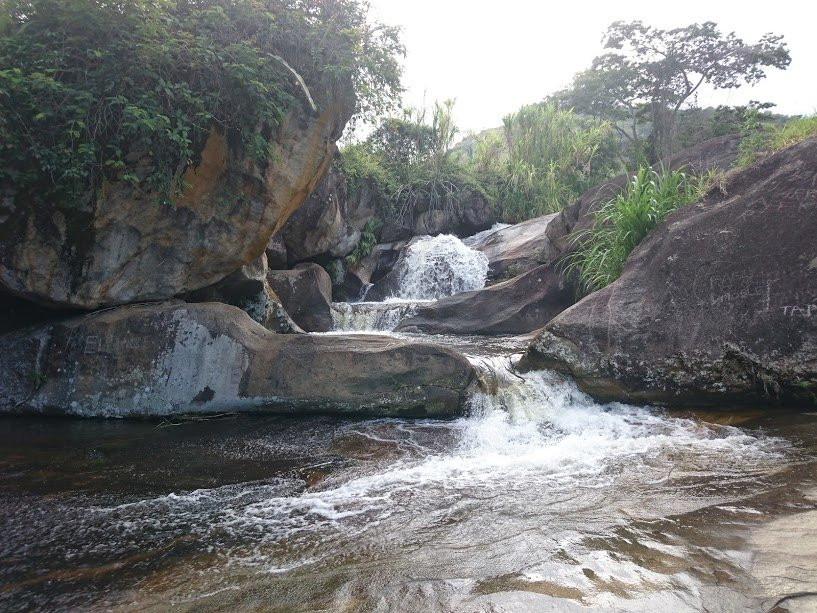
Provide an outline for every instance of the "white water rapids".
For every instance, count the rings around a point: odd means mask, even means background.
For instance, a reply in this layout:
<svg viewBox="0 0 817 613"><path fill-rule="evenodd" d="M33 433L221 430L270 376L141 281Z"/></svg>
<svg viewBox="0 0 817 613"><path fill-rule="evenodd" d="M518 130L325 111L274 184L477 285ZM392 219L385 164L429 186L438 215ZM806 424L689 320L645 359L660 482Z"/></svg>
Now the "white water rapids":
<svg viewBox="0 0 817 613"><path fill-rule="evenodd" d="M672 561L700 555L669 526L654 531L670 507L675 515L723 505L724 513L757 513L734 499L752 490L752 476L773 470L784 461L787 445L779 439L755 435L733 427L708 425L644 408L615 404L601 406L579 391L572 382L551 373L514 374L497 361L493 364L503 382L497 394L473 396L469 414L453 421L381 419L340 424L332 434L332 450L356 461L337 470L315 487L300 489L297 479L275 479L172 494L113 506L96 506L78 517L70 517L72 556L86 544L97 554L115 548L151 549L173 538L194 538L211 559L204 570L177 569L179 575L162 587L156 603L180 605L199 603L228 607L233 599L243 607L254 589L269 590L276 602L287 602L279 588L291 591L295 602L323 602L331 610L436 611L492 611L496 599L479 607L482 581L499 576L517 589L532 589L531 600L508 610L574 610L564 594L578 594L589 609L694 611L705 601L698 573ZM216 446L220 453L251 458L263 457L264 451L297 453L298 442L273 431L232 441L228 438ZM711 550L703 563L722 569L741 564L741 560ZM61 552L57 530L39 535L39 545ZM617 533L639 542L634 553L614 537Z"/></svg>

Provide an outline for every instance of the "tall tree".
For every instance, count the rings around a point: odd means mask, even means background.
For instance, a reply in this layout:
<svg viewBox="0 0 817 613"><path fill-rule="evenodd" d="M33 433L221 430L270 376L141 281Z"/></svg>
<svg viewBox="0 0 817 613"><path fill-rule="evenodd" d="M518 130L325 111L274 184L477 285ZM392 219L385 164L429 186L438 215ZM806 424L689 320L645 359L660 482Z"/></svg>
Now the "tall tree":
<svg viewBox="0 0 817 613"><path fill-rule="evenodd" d="M716 89L728 89L756 83L765 77L767 68L786 68L792 60L782 36L768 33L754 43L746 43L732 32L724 36L713 22L697 23L681 28L664 30L645 25L640 20L629 23L620 21L612 23L603 37L604 48L612 50L594 59L591 69L578 74L570 88L556 95L562 104L570 103L578 110L621 122L623 113L631 121L629 130L618 129L630 139L637 142L636 122L641 111L652 120L652 143L656 157L664 159L672 152L673 135L679 110L686 104L692 103L701 87L706 84Z"/></svg>

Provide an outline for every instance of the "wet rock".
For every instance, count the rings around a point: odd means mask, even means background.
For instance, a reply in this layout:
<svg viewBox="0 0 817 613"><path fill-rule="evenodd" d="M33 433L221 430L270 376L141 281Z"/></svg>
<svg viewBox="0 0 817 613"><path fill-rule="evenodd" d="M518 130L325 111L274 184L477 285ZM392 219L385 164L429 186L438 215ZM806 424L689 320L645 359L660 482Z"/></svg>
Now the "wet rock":
<svg viewBox="0 0 817 613"><path fill-rule="evenodd" d="M268 271L267 280L273 291L281 301L285 310L297 325L307 332L324 332L332 330L333 325L331 312L332 292L332 282L327 272L319 264L305 263L295 266L292 270Z"/></svg>
<svg viewBox="0 0 817 613"><path fill-rule="evenodd" d="M201 154L200 164L188 170L183 179L189 186L173 207L158 204L158 194L145 192L124 181L105 182L97 193L65 206L29 203L21 193L0 201L0 288L14 295L48 305L92 309L100 306L167 298L212 285L262 254L269 239L312 191L330 164L335 141L353 110L353 99L342 95L316 115L294 110L285 116L270 140L276 151L275 159L264 166L235 151L221 134L213 130ZM128 174L144 177L151 171L147 159L132 153Z"/></svg>
<svg viewBox="0 0 817 613"><path fill-rule="evenodd" d="M542 266L509 280L481 290L459 293L427 305L418 305L414 315L403 320L395 330L399 332L420 332L430 334L473 334L478 335L521 334L537 330L549 322L552 318L575 302L577 289L576 283L571 279L564 277L549 266Z"/></svg>
<svg viewBox="0 0 817 613"><path fill-rule="evenodd" d="M184 295L185 300L191 302L221 302L241 308L253 319L268 329L280 333L297 333L303 331L288 315L280 300L269 284L267 277L269 270L267 263L266 253L259 258L242 267L216 284Z"/></svg>
<svg viewBox="0 0 817 613"><path fill-rule="evenodd" d="M382 241L387 242L407 239L413 236L448 234L453 234L459 237L465 237L490 228L496 221L493 211L489 203L481 193L469 191L461 194L459 205L444 209L431 208L428 203L421 202L417 204L412 215L404 217L399 224L392 224L384 228L381 237Z"/></svg>
<svg viewBox="0 0 817 613"><path fill-rule="evenodd" d="M497 230L467 244L471 247L485 254L489 260L489 279L511 278L553 261L561 252L554 248L547 233L548 225L559 215L554 213L532 219Z"/></svg>
<svg viewBox="0 0 817 613"><path fill-rule="evenodd" d="M552 320L528 350L527 367L556 369L572 374L583 389L600 399L692 407L771 406L814 406L817 395L817 151L817 138L812 138L772 156L747 169L728 174L721 191L716 188L705 200L673 212L631 255L619 280L587 297Z"/></svg>
<svg viewBox="0 0 817 613"><path fill-rule="evenodd" d="M443 416L461 413L467 388L476 380L472 365L462 356L449 349L426 343L410 343L380 337L350 336L277 335L257 324L238 308L216 303L170 303L121 307L0 337L0 412L72 414L83 416L149 416L179 413L215 413L227 411L269 411L301 414L318 412L398 416Z"/></svg>

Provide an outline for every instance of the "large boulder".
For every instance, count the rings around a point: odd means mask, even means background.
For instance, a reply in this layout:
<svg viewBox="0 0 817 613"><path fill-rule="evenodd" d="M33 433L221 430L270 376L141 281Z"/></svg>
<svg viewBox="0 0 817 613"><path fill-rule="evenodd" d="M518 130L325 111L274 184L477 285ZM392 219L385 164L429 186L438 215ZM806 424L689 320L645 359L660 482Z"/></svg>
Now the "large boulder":
<svg viewBox="0 0 817 613"><path fill-rule="evenodd" d="M482 233L470 241L465 241L467 245L485 254L489 261L489 279L510 278L529 271L541 265L552 262L561 252L554 248L547 233L547 227L559 215L555 213L531 219L487 233Z"/></svg>
<svg viewBox="0 0 817 613"><path fill-rule="evenodd" d="M545 265L509 280L480 290L460 293L417 308L414 315L403 320L396 328L396 332L420 332L430 334L473 334L478 335L523 334L541 328L555 316L575 302L578 287L574 280L561 274L549 266Z"/></svg>
<svg viewBox="0 0 817 613"><path fill-rule="evenodd" d="M286 246L280 232L280 230L270 238L265 249L265 254L267 258L269 268L275 270L288 269L288 255Z"/></svg>
<svg viewBox="0 0 817 613"><path fill-rule="evenodd" d="M346 180L345 176L338 168L338 156L335 157L336 162L330 166L314 191L298 210L288 219L281 232L291 264L321 257L329 258L347 256L356 247L361 235L360 228L353 227L349 219Z"/></svg>
<svg viewBox="0 0 817 613"><path fill-rule="evenodd" d="M334 145L352 111L353 99L347 95L338 97L316 114L296 109L285 115L271 139L276 156L264 166L234 149L218 131L213 130L202 151L199 164L185 173L183 180L188 185L183 196L170 207L157 204L158 194L146 192L125 181L107 181L84 201L45 206L27 201L24 194L4 194L0 201L0 290L43 304L90 309L129 302L164 299L213 284L262 254L269 239L312 191L331 162ZM147 159L131 154L128 173L142 178L151 171Z"/></svg>
<svg viewBox="0 0 817 613"><path fill-rule="evenodd" d="M398 416L447 416L462 412L467 388L475 381L475 370L464 357L445 347L424 343L410 343L380 337L346 336L276 335L254 322L241 309L217 303L188 304L179 302L117 308L0 337L0 411L49 413L88 416L149 416L179 413L212 413L228 411L322 412Z"/></svg>
<svg viewBox="0 0 817 613"><path fill-rule="evenodd" d="M259 257L215 284L189 293L183 296L187 302L220 302L241 308L253 319L268 329L280 333L298 333L303 331L288 315L280 300L271 288L267 277L269 272L266 253Z"/></svg>
<svg viewBox="0 0 817 613"><path fill-rule="evenodd" d="M331 309L332 295L332 284L330 276L319 264L305 263L296 266L290 270L268 271L267 280L273 291L280 300L285 310L297 325L307 332L325 332L333 329L333 321Z"/></svg>
<svg viewBox="0 0 817 613"><path fill-rule="evenodd" d="M453 234L459 237L466 237L490 228L496 221L492 207L483 195L475 191L467 191L462 193L458 204L444 209L431 207L429 203L421 201L398 222L386 223L381 231L380 238L381 242L391 242L407 240L414 236L448 234Z"/></svg>
<svg viewBox="0 0 817 613"><path fill-rule="evenodd" d="M729 407L741 405L814 406L817 395L817 149L817 138L812 138L772 156L747 169L727 175L721 190L715 189L704 200L674 212L631 254L618 281L584 299L552 320L528 349L525 361L528 368L551 368L570 373L584 390L600 399L690 407Z"/></svg>

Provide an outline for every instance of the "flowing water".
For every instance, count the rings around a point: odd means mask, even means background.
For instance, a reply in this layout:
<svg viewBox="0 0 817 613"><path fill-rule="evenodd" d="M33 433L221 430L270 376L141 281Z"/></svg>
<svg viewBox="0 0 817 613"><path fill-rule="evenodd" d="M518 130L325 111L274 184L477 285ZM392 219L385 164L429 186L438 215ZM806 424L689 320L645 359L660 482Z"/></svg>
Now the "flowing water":
<svg viewBox="0 0 817 613"><path fill-rule="evenodd" d="M512 368L527 339L432 337L465 353L482 372L489 392L473 395L466 416L451 420L347 419L323 417L228 416L217 420L148 422L7 418L0 427L0 609L364 611L744 611L809 609L817 583L811 553L817 545L816 520L817 414L735 415L714 420L621 404L600 405L579 391L570 380L550 372L519 374ZM347 330L388 332L413 306L404 300L378 304L336 305L336 321ZM431 264L425 279L408 285L428 287L442 277L448 289L467 285L451 280L451 268ZM799 575L780 570L780 550L785 563L795 560ZM445 241L447 253L468 248Z"/></svg>

